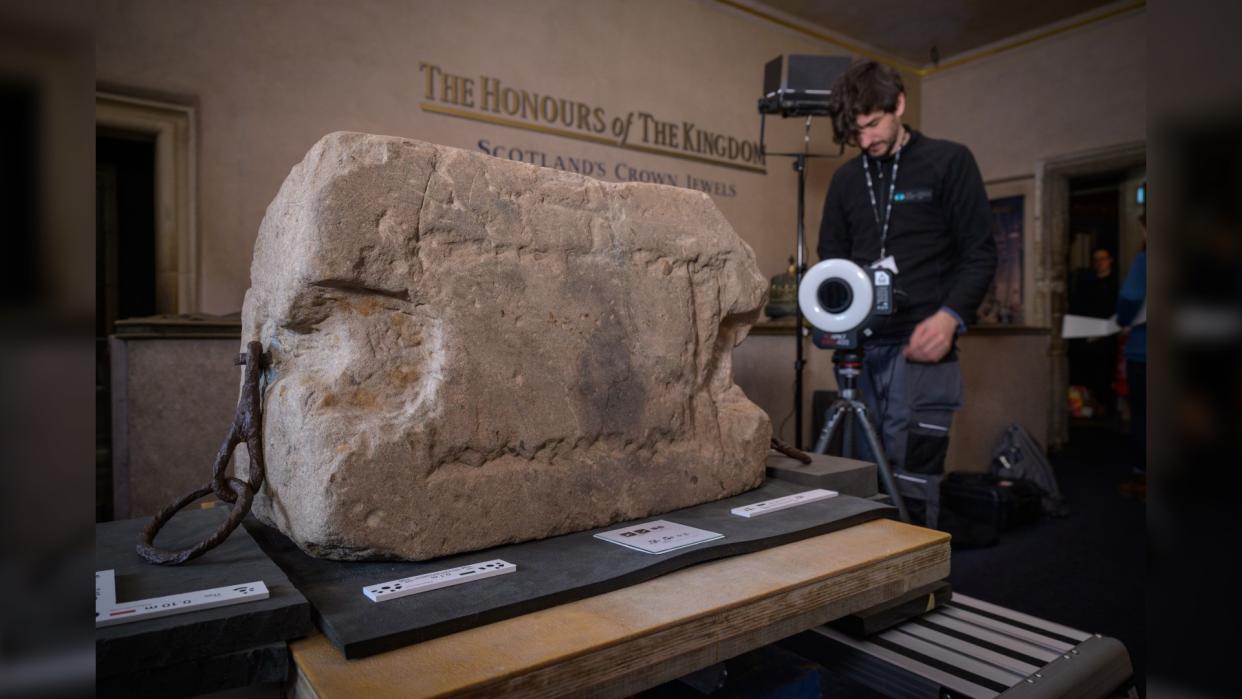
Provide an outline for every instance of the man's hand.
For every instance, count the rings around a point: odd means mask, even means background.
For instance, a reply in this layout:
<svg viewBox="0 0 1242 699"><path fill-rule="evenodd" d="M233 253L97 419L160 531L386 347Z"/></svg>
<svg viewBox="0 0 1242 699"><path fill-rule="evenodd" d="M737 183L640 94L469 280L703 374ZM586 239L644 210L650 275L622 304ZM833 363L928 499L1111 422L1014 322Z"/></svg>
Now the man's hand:
<svg viewBox="0 0 1242 699"><path fill-rule="evenodd" d="M917 362L937 362L949 352L957 329L957 319L942 309L918 324L912 334L909 342L902 352L906 359Z"/></svg>

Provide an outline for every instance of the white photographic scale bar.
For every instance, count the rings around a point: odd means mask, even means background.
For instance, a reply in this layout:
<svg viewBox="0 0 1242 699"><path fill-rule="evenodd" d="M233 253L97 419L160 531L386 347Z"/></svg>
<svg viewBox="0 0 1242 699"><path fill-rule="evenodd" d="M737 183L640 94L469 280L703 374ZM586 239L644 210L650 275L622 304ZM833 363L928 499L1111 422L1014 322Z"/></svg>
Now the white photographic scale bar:
<svg viewBox="0 0 1242 699"><path fill-rule="evenodd" d="M267 599L271 596L268 589L262 581L251 582L134 601L118 603L108 608L101 609L98 605L101 597L99 583L100 576L97 572L97 594L96 627L103 627L237 604ZM109 579L113 571L104 571Z"/></svg>
<svg viewBox="0 0 1242 699"><path fill-rule="evenodd" d="M730 513L739 516L749 518L767 514L838 496L838 492L823 489L814 489L770 500L760 502L749 505L733 508Z"/></svg>
<svg viewBox="0 0 1242 699"><path fill-rule="evenodd" d="M442 570L369 586L363 588L362 593L374 602L382 602L432 590L516 572L518 566L500 559L493 560Z"/></svg>

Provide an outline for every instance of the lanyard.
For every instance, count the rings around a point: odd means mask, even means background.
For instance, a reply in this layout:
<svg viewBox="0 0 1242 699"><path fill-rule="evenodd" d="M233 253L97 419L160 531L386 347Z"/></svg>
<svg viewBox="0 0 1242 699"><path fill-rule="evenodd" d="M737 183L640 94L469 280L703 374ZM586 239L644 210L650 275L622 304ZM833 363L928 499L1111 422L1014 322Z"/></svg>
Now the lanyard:
<svg viewBox="0 0 1242 699"><path fill-rule="evenodd" d="M863 152L863 161L867 187L874 218L881 232L880 243L880 260L886 256L886 241L895 193L895 186L900 158L901 150L900 146L895 153L889 185L889 193L887 205L882 223L870 171L870 159ZM877 169L882 179L882 172L878 170L880 166L877 160Z"/></svg>

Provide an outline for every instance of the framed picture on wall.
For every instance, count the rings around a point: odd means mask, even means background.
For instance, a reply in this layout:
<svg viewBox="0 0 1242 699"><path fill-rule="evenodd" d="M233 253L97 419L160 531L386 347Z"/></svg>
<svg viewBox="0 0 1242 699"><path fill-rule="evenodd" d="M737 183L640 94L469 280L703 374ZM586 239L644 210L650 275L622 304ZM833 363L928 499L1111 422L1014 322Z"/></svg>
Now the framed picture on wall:
<svg viewBox="0 0 1242 699"><path fill-rule="evenodd" d="M1019 326L1025 324L1025 300L1030 297L1028 289L1031 280L1026 251L1026 232L1031 228L1033 220L1033 177L986 183L993 216L993 234L997 247L998 261L996 275L978 311L978 323L982 325Z"/></svg>

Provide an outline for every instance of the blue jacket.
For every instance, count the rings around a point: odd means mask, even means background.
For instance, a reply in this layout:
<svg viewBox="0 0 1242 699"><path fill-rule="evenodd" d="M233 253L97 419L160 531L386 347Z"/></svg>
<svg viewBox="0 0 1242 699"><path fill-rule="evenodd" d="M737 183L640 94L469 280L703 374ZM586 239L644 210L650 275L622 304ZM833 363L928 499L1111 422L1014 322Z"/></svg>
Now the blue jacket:
<svg viewBox="0 0 1242 699"><path fill-rule="evenodd" d="M1117 323L1126 327L1133 321L1144 304L1146 295L1146 251L1136 254L1126 278L1121 287L1117 308ZM1145 322L1130 328L1130 334L1125 346L1125 356L1128 361L1137 362L1147 362L1147 326Z"/></svg>

